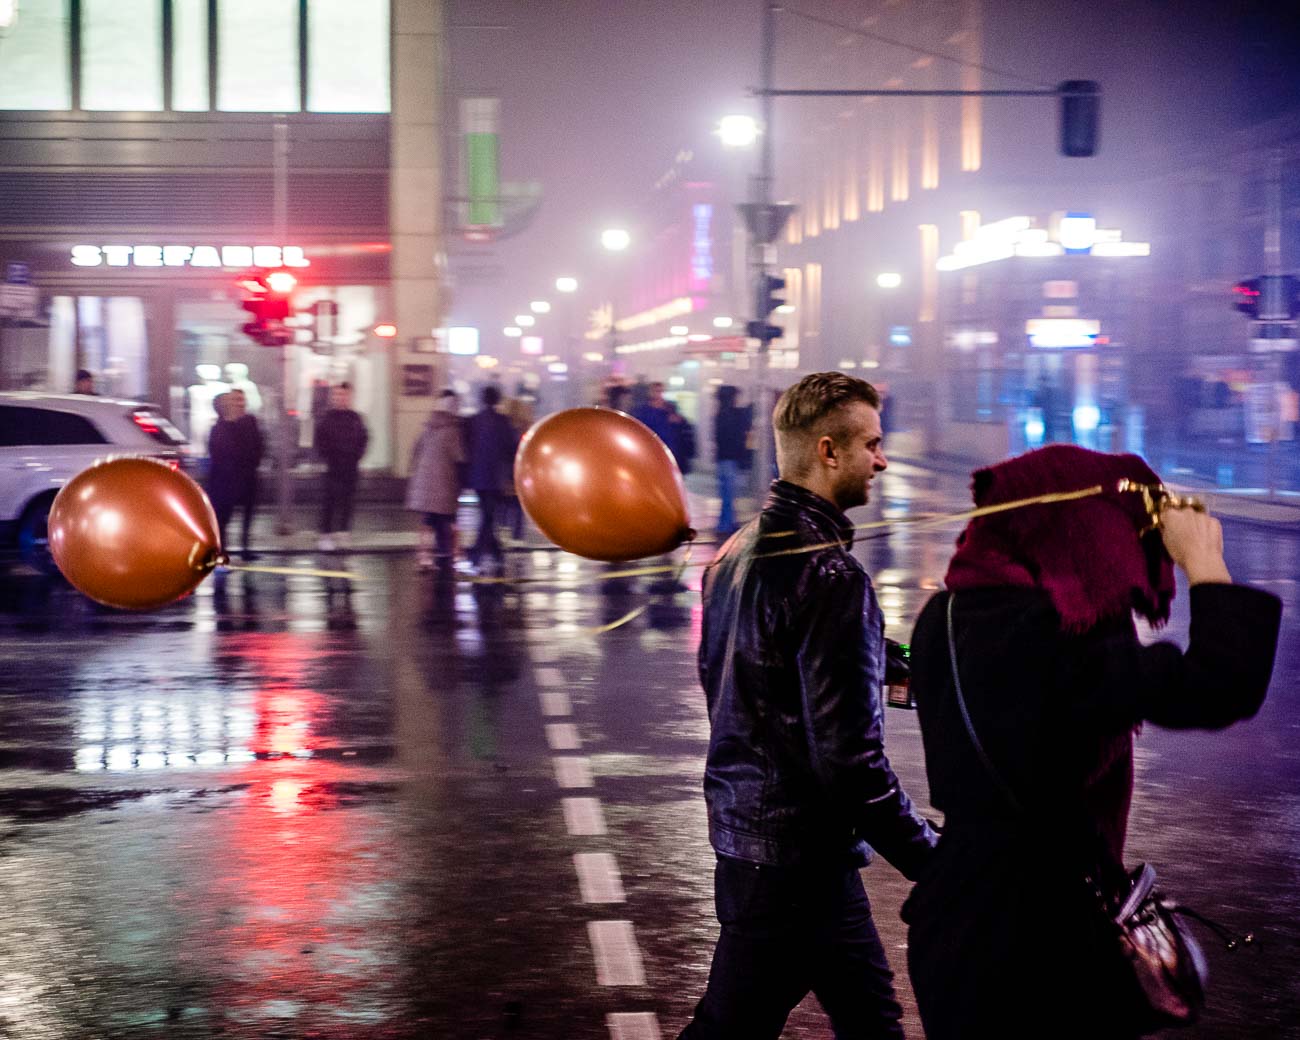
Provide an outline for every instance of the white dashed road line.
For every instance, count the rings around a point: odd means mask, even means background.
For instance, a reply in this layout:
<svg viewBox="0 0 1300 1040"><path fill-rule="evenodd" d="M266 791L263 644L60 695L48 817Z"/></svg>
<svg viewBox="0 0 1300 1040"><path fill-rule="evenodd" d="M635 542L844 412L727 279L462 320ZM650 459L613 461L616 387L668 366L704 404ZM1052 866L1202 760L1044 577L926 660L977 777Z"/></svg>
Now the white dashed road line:
<svg viewBox="0 0 1300 1040"><path fill-rule="evenodd" d="M569 797L562 800L565 819L569 834L573 836L604 836L607 832L602 808L598 799L585 797Z"/></svg>
<svg viewBox="0 0 1300 1040"><path fill-rule="evenodd" d="M544 687L561 687L566 685L565 681L561 672L557 667L537 667L535 670L535 675L538 685Z"/></svg>
<svg viewBox="0 0 1300 1040"><path fill-rule="evenodd" d="M588 930L595 957L598 984L602 986L644 986L646 982L641 956L636 943L631 922L623 920L609 921L588 921Z"/></svg>
<svg viewBox="0 0 1300 1040"><path fill-rule="evenodd" d="M607 1015L607 1025L609 1029L611 1040L662 1040L656 1016L652 1013L639 1013L611 1013Z"/></svg>
<svg viewBox="0 0 1300 1040"><path fill-rule="evenodd" d="M549 717L564 717L572 714L572 707L570 699L566 691L553 689L539 691L539 696L543 715Z"/></svg>
<svg viewBox="0 0 1300 1040"><path fill-rule="evenodd" d="M546 734L550 748L554 751L570 751L580 749L581 743L576 726L571 723L551 723L546 725Z"/></svg>
<svg viewBox="0 0 1300 1040"><path fill-rule="evenodd" d="M595 904L624 903L626 898L614 856L607 852L575 853L574 861L578 876L581 895L584 903Z"/></svg>
<svg viewBox="0 0 1300 1040"><path fill-rule="evenodd" d="M594 780L589 762L586 758L567 757L553 759L557 783L562 789L591 788L594 784Z"/></svg>

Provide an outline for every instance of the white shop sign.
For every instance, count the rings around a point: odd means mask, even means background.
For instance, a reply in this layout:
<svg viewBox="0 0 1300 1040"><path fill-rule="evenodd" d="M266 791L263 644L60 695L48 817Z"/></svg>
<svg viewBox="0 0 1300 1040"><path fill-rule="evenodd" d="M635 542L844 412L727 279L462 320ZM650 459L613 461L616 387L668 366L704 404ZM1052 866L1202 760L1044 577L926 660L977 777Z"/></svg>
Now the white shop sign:
<svg viewBox="0 0 1300 1040"><path fill-rule="evenodd" d="M71 251L71 264L81 267L176 267L245 269L250 268L306 267L311 264L301 246L185 245L141 245L74 245Z"/></svg>

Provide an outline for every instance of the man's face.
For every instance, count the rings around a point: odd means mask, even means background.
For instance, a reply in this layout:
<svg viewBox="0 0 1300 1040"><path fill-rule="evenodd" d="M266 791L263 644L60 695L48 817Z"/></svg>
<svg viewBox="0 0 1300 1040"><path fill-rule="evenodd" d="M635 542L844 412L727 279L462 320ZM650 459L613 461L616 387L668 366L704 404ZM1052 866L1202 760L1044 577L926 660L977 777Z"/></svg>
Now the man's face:
<svg viewBox="0 0 1300 1040"><path fill-rule="evenodd" d="M93 377L85 377L80 379L76 380L75 389L77 393L86 394L91 394L94 390L94 382Z"/></svg>
<svg viewBox="0 0 1300 1040"><path fill-rule="evenodd" d="M649 399L652 404L657 407L663 404L664 400L664 383L656 382L650 385L650 394Z"/></svg>
<svg viewBox="0 0 1300 1040"><path fill-rule="evenodd" d="M834 503L841 511L866 504L869 500L871 482L878 473L886 469L888 463L883 450L883 434L879 411L863 402L855 401L841 408L841 437L835 441L835 453L839 464L833 475Z"/></svg>
<svg viewBox="0 0 1300 1040"><path fill-rule="evenodd" d="M351 406L351 393L350 389L343 387L337 386L330 389L330 406L337 409L349 409Z"/></svg>
<svg viewBox="0 0 1300 1040"><path fill-rule="evenodd" d="M235 420L243 416L247 409L247 401L244 392L235 390L225 394L223 400L223 409L224 417L229 420Z"/></svg>

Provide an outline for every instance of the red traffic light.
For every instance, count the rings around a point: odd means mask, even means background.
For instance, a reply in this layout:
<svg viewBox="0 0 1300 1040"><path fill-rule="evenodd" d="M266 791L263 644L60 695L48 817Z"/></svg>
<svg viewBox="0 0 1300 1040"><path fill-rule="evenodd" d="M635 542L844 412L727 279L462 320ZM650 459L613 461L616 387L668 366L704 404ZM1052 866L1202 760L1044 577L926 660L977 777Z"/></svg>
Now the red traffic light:
<svg viewBox="0 0 1300 1040"><path fill-rule="evenodd" d="M244 293L240 306L254 316L254 320L242 326L243 333L262 345L281 346L293 341L293 332L283 324L292 312L290 296L298 283L297 276L285 269L263 270L259 269L245 274L236 282Z"/></svg>

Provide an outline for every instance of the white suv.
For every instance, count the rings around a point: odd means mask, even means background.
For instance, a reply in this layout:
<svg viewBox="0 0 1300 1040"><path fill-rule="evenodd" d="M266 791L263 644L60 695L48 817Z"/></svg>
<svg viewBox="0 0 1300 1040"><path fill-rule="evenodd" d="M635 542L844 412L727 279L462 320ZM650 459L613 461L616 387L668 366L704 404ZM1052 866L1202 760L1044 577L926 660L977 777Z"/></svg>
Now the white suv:
<svg viewBox="0 0 1300 1040"><path fill-rule="evenodd" d="M0 545L17 548L24 561L43 569L49 566L46 519L56 493L67 481L99 459L111 455L142 455L187 465L188 447L185 437L164 417L155 405L86 395L67 395L25 391L0 393Z"/></svg>

